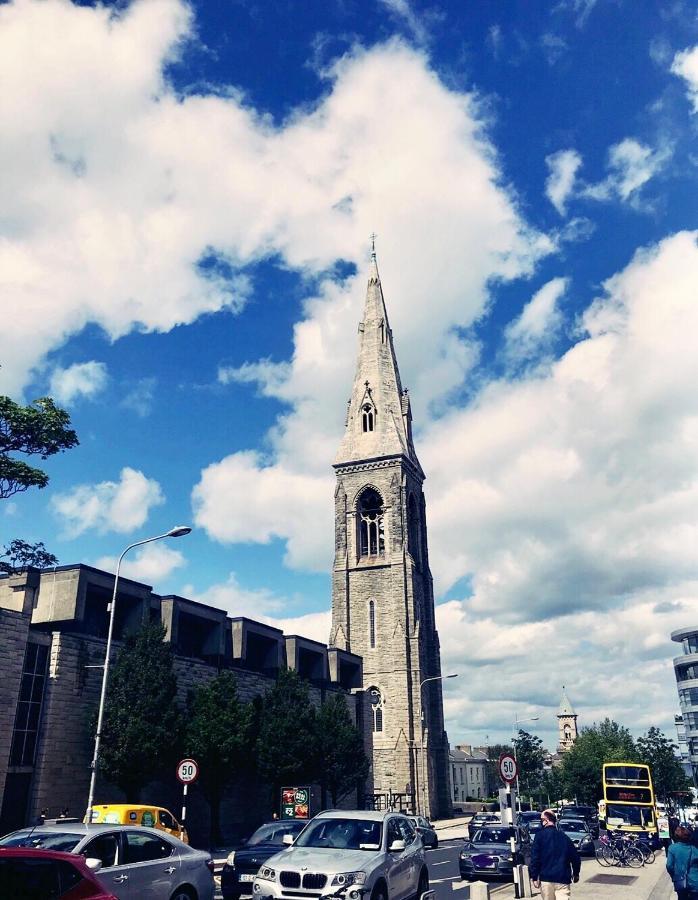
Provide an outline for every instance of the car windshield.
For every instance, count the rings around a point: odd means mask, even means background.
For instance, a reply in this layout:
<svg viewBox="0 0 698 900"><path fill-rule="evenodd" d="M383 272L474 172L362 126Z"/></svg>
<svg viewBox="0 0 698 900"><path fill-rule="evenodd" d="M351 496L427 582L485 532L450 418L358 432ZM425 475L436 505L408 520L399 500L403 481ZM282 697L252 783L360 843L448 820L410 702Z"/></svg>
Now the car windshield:
<svg viewBox="0 0 698 900"><path fill-rule="evenodd" d="M581 821L565 820L559 821L559 828L566 832L585 832L588 830L585 824Z"/></svg>
<svg viewBox="0 0 698 900"><path fill-rule="evenodd" d="M252 835L247 842L247 846L254 846L263 843L283 844L283 836L287 834L297 835L307 823L301 822L288 821L290 822L277 822L264 825L257 829Z"/></svg>
<svg viewBox="0 0 698 900"><path fill-rule="evenodd" d="M631 805L619 804L608 804L606 813L607 817L607 822L611 827L619 825L628 825L645 826L653 823L653 817L651 808Z"/></svg>
<svg viewBox="0 0 698 900"><path fill-rule="evenodd" d="M473 843L498 844L505 843L515 836L514 828L508 827L494 828L490 827L488 828L483 828L477 831L473 839Z"/></svg>
<svg viewBox="0 0 698 900"><path fill-rule="evenodd" d="M46 831L39 829L25 829L8 834L0 840L0 846L7 847L27 847L66 852L71 852L83 838L85 834L55 831Z"/></svg>
<svg viewBox="0 0 698 900"><path fill-rule="evenodd" d="M334 849L361 849L374 850L379 848L381 843L382 825L381 821L337 818L318 818L307 826L296 842L295 847L329 848Z"/></svg>
<svg viewBox="0 0 698 900"><path fill-rule="evenodd" d="M540 818L540 813L536 812L523 812L521 815L525 821L532 821L536 820Z"/></svg>

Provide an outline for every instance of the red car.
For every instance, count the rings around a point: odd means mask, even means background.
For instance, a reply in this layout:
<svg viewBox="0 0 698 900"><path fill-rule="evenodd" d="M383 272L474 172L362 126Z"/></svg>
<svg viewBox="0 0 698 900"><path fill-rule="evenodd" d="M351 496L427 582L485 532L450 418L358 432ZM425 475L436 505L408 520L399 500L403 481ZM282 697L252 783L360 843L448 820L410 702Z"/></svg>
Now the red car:
<svg viewBox="0 0 698 900"><path fill-rule="evenodd" d="M2 896L18 900L118 900L113 894L109 893L79 855L55 851L24 848L0 848L0 884L2 888Z"/></svg>

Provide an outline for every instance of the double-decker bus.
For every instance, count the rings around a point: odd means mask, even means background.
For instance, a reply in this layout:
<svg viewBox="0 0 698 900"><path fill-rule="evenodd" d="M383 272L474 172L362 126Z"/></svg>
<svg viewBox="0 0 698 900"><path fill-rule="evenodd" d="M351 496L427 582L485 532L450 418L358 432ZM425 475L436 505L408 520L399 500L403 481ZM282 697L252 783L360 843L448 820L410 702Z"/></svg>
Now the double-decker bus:
<svg viewBox="0 0 698 900"><path fill-rule="evenodd" d="M599 803L599 825L602 829L643 834L654 844L657 838L657 819L654 793L650 769L646 764L620 762L618 763L604 763L603 768L603 798Z"/></svg>

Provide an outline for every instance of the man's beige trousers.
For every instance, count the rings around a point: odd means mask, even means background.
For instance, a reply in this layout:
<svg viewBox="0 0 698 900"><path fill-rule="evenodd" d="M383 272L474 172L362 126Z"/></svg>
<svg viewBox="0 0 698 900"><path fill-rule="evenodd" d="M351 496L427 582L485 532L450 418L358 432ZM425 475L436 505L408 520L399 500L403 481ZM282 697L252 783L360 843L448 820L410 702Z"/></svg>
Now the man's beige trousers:
<svg viewBox="0 0 698 900"><path fill-rule="evenodd" d="M542 900L568 900L571 896L571 891L570 884L547 882L541 881L541 896Z"/></svg>

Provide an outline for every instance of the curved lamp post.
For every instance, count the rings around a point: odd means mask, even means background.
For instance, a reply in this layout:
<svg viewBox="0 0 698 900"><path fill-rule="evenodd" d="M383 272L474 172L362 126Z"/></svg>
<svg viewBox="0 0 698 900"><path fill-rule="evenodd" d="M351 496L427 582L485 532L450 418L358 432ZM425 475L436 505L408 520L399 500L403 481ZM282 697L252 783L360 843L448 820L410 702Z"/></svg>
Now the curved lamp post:
<svg viewBox="0 0 698 900"><path fill-rule="evenodd" d="M515 719L513 726L515 740L518 738L519 724L529 722L534 722L540 719L538 715L521 719L520 719L515 714ZM518 763L516 749L516 743L513 742L514 757L517 762L516 793L518 810L519 814L521 811L521 802L519 786L519 782Z"/></svg>
<svg viewBox="0 0 698 900"><path fill-rule="evenodd" d="M457 677L459 673L453 673L447 675L431 676L424 679L420 682L419 689L420 719L420 751L422 759L422 809L418 813L426 814L426 766L425 757L424 734L425 730L424 713L422 698L422 689L425 684L432 681L451 679Z"/></svg>
<svg viewBox="0 0 698 900"><path fill-rule="evenodd" d="M90 783L86 813L86 822L91 822L91 810L94 800L94 796L99 759L99 753L103 721L110 660L110 655L115 615L115 609L120 569L122 561L127 552L138 546L167 538L175 538L187 535L193 530L188 526L176 526L166 533L135 542L126 547L119 557L116 569L112 599L109 609L109 622L101 689L95 738L94 752L91 767Z"/></svg>

